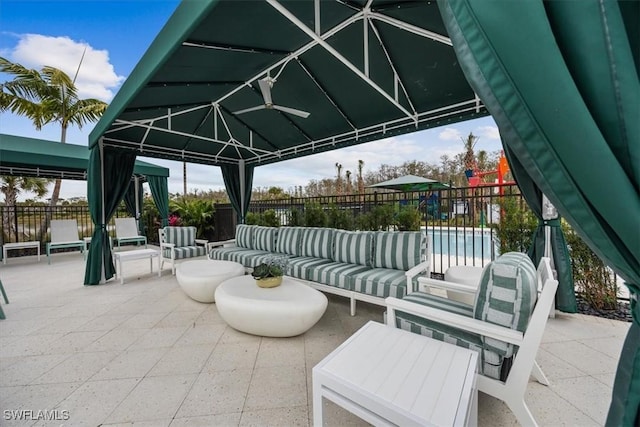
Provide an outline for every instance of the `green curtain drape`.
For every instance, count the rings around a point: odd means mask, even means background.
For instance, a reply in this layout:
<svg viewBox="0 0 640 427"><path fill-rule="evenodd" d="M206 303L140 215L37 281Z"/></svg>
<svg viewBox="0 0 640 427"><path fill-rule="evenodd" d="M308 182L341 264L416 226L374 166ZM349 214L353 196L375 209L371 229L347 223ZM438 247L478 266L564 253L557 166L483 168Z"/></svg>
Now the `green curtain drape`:
<svg viewBox="0 0 640 427"><path fill-rule="evenodd" d="M91 151L89 162L87 192L90 213L94 226L90 249L88 254L84 281L84 285L96 285L100 283L104 270L104 279L108 280L115 275L115 268L113 264L108 232L106 226L116 210L118 205L123 198L128 188L133 171L136 156L134 152L126 151L118 151L106 148L101 150L100 146L95 146Z"/></svg>
<svg viewBox="0 0 640 427"><path fill-rule="evenodd" d="M137 215L136 208L136 202L135 198L136 192L136 180L131 180L131 181L123 199L128 213L137 220L138 228L138 232L142 235L144 235L144 224L142 215ZM141 214L143 205L143 183L141 179L137 179L138 187L138 204Z"/></svg>
<svg viewBox="0 0 640 427"><path fill-rule="evenodd" d="M251 196L254 169L254 165L232 165L226 164L220 166L226 189L233 207L237 215L238 223L243 224L249 207ZM244 172L244 188L242 188L240 174L242 168ZM244 193L244 199L242 195Z"/></svg>
<svg viewBox="0 0 640 427"><path fill-rule="evenodd" d="M537 266L545 251L545 227L550 227L551 245L555 268L559 284L555 300L556 308L564 312L573 313L577 312L577 305L570 258L561 225L560 215L557 219L544 220L542 210L543 194L524 168L513 154L509 146L505 146L504 151L509 163L510 169L529 207L538 219L539 223L534 233L531 246L528 250L528 255Z"/></svg>
<svg viewBox="0 0 640 427"><path fill-rule="evenodd" d="M163 228L168 225L169 208L168 185L166 177L154 176L148 176L147 178L153 199L161 218L161 224Z"/></svg>
<svg viewBox="0 0 640 427"><path fill-rule="evenodd" d="M592 250L621 276L630 290L633 321L620 359L606 425L638 426L640 406L640 358L639 339L640 307L637 303L640 281L640 241L638 229L640 214L640 125L640 81L639 74L640 7L638 1L584 0L579 2L530 0L525 1L439 0L439 7L461 66L468 80L498 124L503 140L537 186L550 200Z"/></svg>

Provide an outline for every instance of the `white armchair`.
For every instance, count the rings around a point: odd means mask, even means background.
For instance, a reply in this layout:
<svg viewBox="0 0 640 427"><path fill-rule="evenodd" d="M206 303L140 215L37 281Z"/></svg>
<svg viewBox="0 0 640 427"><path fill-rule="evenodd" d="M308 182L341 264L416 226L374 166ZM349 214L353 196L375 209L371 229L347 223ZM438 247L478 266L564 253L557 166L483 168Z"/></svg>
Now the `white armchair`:
<svg viewBox="0 0 640 427"><path fill-rule="evenodd" d="M477 383L478 390L504 401L509 407L522 425L537 425L524 400L527 384L531 374L541 383L548 385L548 381L536 363L535 359L553 303L558 284L553 275L548 258L542 258L536 273L526 254L510 253L502 256L485 268L475 301L475 307L422 292L413 293L403 299L387 298L387 325L416 331L436 339L444 340L478 351L481 361ZM505 309L509 306L513 308L510 314Z"/></svg>

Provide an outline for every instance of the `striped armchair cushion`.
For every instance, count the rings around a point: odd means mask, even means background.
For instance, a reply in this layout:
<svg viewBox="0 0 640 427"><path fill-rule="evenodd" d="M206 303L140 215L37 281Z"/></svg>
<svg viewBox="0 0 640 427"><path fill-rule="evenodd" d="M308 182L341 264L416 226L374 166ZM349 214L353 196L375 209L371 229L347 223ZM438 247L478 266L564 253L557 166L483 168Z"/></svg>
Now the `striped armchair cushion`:
<svg viewBox="0 0 640 427"><path fill-rule="evenodd" d="M301 256L328 259L330 259L333 252L333 243L335 230L328 228L305 228L302 237L302 252Z"/></svg>
<svg viewBox="0 0 640 427"><path fill-rule="evenodd" d="M192 226L187 226L185 227L165 227L164 231L165 241L167 243L171 243L178 247L194 246L196 237L196 228Z"/></svg>
<svg viewBox="0 0 640 427"><path fill-rule="evenodd" d="M371 266L371 255L373 243L373 233L369 232L352 232L336 230L334 237L334 247L333 260L338 263L357 264L367 266Z"/></svg>
<svg viewBox="0 0 640 427"><path fill-rule="evenodd" d="M254 228L254 249L262 251L267 251L271 252L275 251L278 228L272 227L267 227L259 226Z"/></svg>
<svg viewBox="0 0 640 427"><path fill-rule="evenodd" d="M163 258L171 258L171 251L173 251L175 256L173 257L176 259L181 259L202 256L206 254L206 247L202 246L186 246L182 247L177 247L170 249L165 249L163 252Z"/></svg>
<svg viewBox="0 0 640 427"><path fill-rule="evenodd" d="M283 227L279 229L276 247L276 252L293 256L301 256L300 242L305 228L299 227Z"/></svg>
<svg viewBox="0 0 640 427"><path fill-rule="evenodd" d="M536 269L533 263L526 254L517 252L510 252L502 255L485 267L477 293L474 311L474 318L494 324L524 332L527 326L537 299L537 280ZM489 338L483 338L485 348L505 357L511 357L515 346Z"/></svg>
<svg viewBox="0 0 640 427"><path fill-rule="evenodd" d="M239 224L236 228L236 234L235 238L236 242L236 246L246 248L253 249L254 242L253 229L256 227L252 226L243 224Z"/></svg>
<svg viewBox="0 0 640 427"><path fill-rule="evenodd" d="M431 321L421 317L398 311L396 314L396 326L403 329L426 336L480 352L482 351L482 342L480 337L476 334L464 331L439 323ZM434 295L421 292L414 292L404 297L403 300L468 317L473 316L473 307L463 303Z"/></svg>
<svg viewBox="0 0 640 427"><path fill-rule="evenodd" d="M427 239L425 234L421 232L377 232L375 239L375 247L373 261L373 268L387 268L406 271L417 265L426 258Z"/></svg>

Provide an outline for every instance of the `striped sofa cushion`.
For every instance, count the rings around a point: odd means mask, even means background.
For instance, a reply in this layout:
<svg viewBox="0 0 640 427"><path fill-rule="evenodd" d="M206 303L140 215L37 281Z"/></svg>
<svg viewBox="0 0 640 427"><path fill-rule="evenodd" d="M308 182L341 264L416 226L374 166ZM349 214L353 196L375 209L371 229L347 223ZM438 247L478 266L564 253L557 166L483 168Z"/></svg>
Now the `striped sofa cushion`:
<svg viewBox="0 0 640 427"><path fill-rule="evenodd" d="M236 228L236 234L235 238L236 242L236 246L244 248L253 249L254 247L254 240L253 231L256 226L252 226L243 224L239 224Z"/></svg>
<svg viewBox="0 0 640 427"><path fill-rule="evenodd" d="M366 266L371 266L371 255L373 243L373 233L369 232L353 232L336 230L334 237L334 247L333 260L338 263L355 264Z"/></svg>
<svg viewBox="0 0 640 427"><path fill-rule="evenodd" d="M178 227L169 227L164 228L165 242L167 243L171 243L178 247L194 246L196 237L196 228L192 226Z"/></svg>
<svg viewBox="0 0 640 427"><path fill-rule="evenodd" d="M425 234L421 232L377 232L375 238L375 247L373 261L373 268L387 268L406 271L414 267L426 258L427 239Z"/></svg>
<svg viewBox="0 0 640 427"><path fill-rule="evenodd" d="M299 227L282 227L279 229L276 247L276 252L293 256L301 256L300 242L305 228Z"/></svg>
<svg viewBox="0 0 640 427"><path fill-rule="evenodd" d="M312 257L330 259L333 252L333 243L335 231L334 229L326 228L305 228L302 237L302 251L301 256L308 257Z"/></svg>
<svg viewBox="0 0 640 427"><path fill-rule="evenodd" d="M327 285L349 290L353 290L351 276L355 274L360 273L369 269L369 267L362 265L330 262L325 264L315 266L307 269L308 280Z"/></svg>
<svg viewBox="0 0 640 427"><path fill-rule="evenodd" d="M229 253L229 259L227 260L239 263L246 267L252 268L258 265L264 258L272 256L270 252L248 249L244 249Z"/></svg>
<svg viewBox="0 0 640 427"><path fill-rule="evenodd" d="M202 256L206 254L206 248L203 246L187 246L183 247L177 247L170 249L163 249L163 257L167 258L171 258L171 250L173 250L175 255L175 259L179 259L195 257Z"/></svg>
<svg viewBox="0 0 640 427"><path fill-rule="evenodd" d="M254 237L254 249L262 251L267 251L271 252L275 251L278 228L272 227L256 226L253 231Z"/></svg>
<svg viewBox="0 0 640 427"><path fill-rule="evenodd" d="M213 260L225 260L230 261L234 253L241 251L246 251L246 248L232 247L218 247L212 249L209 254L209 257Z"/></svg>
<svg viewBox="0 0 640 427"><path fill-rule="evenodd" d="M305 280L310 280L308 277L311 270L316 267L321 265L331 263L331 260L322 258L310 257L295 257L289 259L288 264L289 271L288 274L293 277Z"/></svg>
<svg viewBox="0 0 640 427"><path fill-rule="evenodd" d="M385 268L375 268L352 276L353 286L353 290L365 294L385 298L390 296L398 298L402 298L406 295L407 279L404 271ZM418 285L417 277L413 280L415 289Z"/></svg>

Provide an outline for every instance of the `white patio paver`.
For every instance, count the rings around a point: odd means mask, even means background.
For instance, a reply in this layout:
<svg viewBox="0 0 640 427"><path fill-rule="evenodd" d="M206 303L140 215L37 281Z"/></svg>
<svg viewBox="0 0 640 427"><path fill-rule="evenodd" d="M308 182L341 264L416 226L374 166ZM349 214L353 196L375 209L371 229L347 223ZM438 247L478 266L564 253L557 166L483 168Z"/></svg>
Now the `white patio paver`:
<svg viewBox="0 0 640 427"><path fill-rule="evenodd" d="M11 303L3 306L7 319L0 321L0 400L3 410L49 410L68 411L67 425L148 425L152 426L231 425L310 426L312 417L311 374L312 367L369 320L382 321L383 308L361 303L356 317L349 316L348 301L329 295L329 306L320 321L303 335L291 338L263 338L244 334L229 328L217 313L215 304L203 304L192 300L182 292L174 275L149 276L148 260L131 261L127 266L127 281L124 286L114 279L106 285L83 287L84 261L81 253L57 254L55 264L37 263L37 257L21 257L0 268L0 274ZM529 382L527 401L538 422L543 426L572 425L603 425L608 408L617 360L629 324L589 316L560 314L549 320L537 360L551 381L551 387ZM480 426L516 425L515 418L503 403L480 393L478 419ZM327 401L324 417L328 425L367 425L363 421ZM59 425L60 421L20 421L7 419L3 412L0 416L0 426Z"/></svg>

